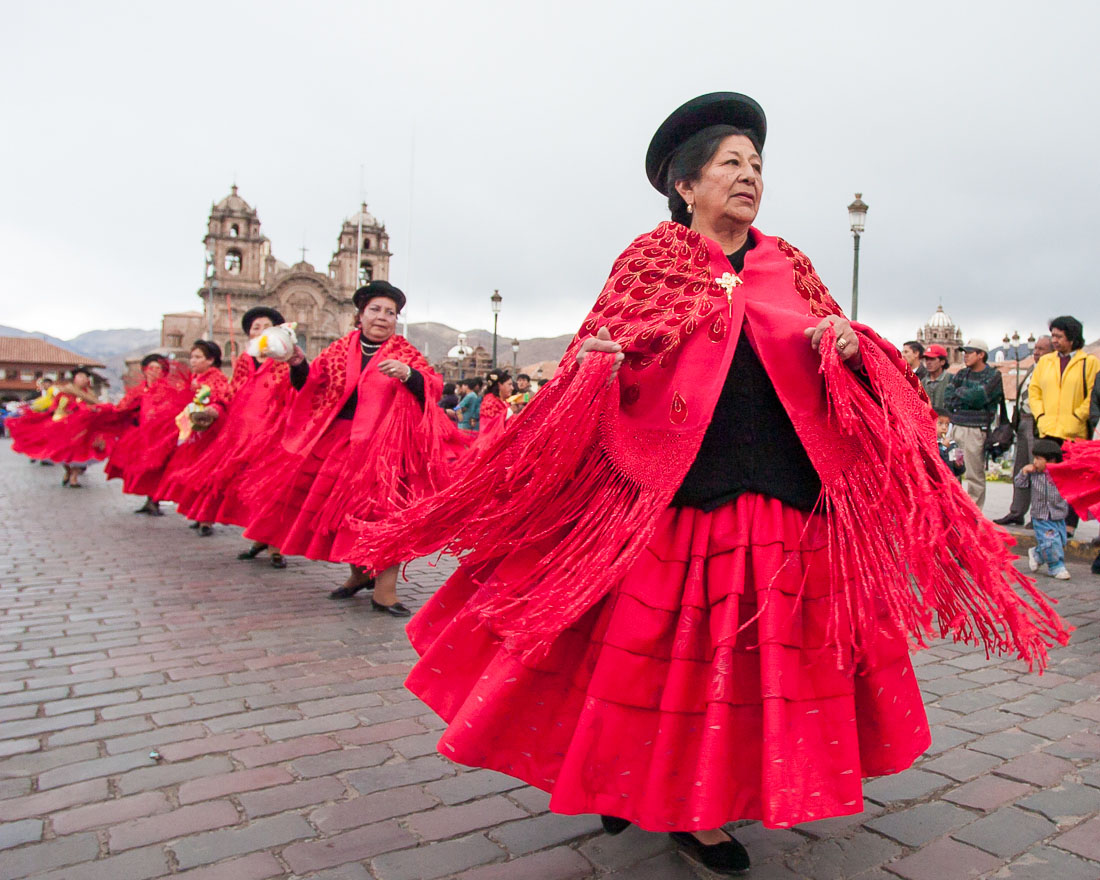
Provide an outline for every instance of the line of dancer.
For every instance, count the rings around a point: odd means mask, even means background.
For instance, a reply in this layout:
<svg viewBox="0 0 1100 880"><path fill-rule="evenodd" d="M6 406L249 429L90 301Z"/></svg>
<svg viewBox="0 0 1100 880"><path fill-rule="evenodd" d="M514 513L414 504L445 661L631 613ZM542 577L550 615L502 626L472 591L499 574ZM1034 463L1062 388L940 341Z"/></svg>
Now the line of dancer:
<svg viewBox="0 0 1100 880"><path fill-rule="evenodd" d="M551 381L509 419L510 376L495 371L481 405L482 438L471 446L470 410L456 399L441 408L442 381L414 347L394 331L406 294L384 280L355 292L356 328L309 363L274 309L254 308L243 317L251 349L225 381L216 345L196 342L188 374L155 355L143 362L146 380L114 408L88 404L89 445L71 454L72 463L106 454L102 436L126 422L107 465L152 516L166 498L203 533L215 522L244 526L248 560L266 551L277 568L288 555L349 563L349 576L330 596L345 599L372 589L372 608L399 617L411 613L396 596L399 565L441 551L461 556L458 570L407 625L419 657L407 686L447 722L438 751L454 762L501 771L549 792L555 813L598 813L609 835L630 826L670 834L688 857L721 874L744 873L750 856L723 825L755 818L771 829L862 811L862 779L905 770L930 745L930 733L909 651L936 636L979 643L1042 668L1050 645L1067 643L1069 630L1031 579L1017 570L1005 534L981 515L938 455L934 411L898 351L867 326L848 321L800 250L753 227L763 194L764 111L751 97L720 91L684 103L656 130L644 162L649 181L668 201L671 217L627 246ZM1067 453L1084 504L1100 505L1090 474L1100 454Z"/></svg>

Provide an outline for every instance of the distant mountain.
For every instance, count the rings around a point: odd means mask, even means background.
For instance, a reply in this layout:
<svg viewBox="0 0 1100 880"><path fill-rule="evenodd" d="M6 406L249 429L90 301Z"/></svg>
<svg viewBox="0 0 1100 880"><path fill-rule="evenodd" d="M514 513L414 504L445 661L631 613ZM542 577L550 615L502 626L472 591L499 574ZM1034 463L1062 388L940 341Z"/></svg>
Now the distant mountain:
<svg viewBox="0 0 1100 880"><path fill-rule="evenodd" d="M408 338L427 358L430 362L438 364L457 343L460 331L443 324L432 322L411 323L408 328ZM556 337L519 340L520 344L516 361L520 366L547 361L559 361L572 338L572 333ZM481 329L465 330L468 345L474 347L481 345L488 351L492 351L492 332ZM509 365L513 359L511 348L512 337L498 336L498 362Z"/></svg>
<svg viewBox="0 0 1100 880"><path fill-rule="evenodd" d="M74 353L86 355L91 353L76 348L72 344L52 335L36 331L32 332L24 331L17 328L0 325L0 336L4 336L24 338L36 338L44 340Z"/></svg>
<svg viewBox="0 0 1100 880"><path fill-rule="evenodd" d="M101 359L130 353L142 348L143 353L160 345L160 330L126 329L100 330L88 331L73 338L66 343L68 347Z"/></svg>

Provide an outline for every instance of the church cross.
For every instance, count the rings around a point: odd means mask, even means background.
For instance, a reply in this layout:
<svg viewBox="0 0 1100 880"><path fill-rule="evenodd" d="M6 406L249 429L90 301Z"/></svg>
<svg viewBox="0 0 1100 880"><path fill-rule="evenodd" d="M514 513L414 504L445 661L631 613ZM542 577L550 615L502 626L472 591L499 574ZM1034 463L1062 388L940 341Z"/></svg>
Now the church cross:
<svg viewBox="0 0 1100 880"><path fill-rule="evenodd" d="M302 256L301 261L302 263L306 262L306 253L308 249L304 245L300 248Z"/></svg>

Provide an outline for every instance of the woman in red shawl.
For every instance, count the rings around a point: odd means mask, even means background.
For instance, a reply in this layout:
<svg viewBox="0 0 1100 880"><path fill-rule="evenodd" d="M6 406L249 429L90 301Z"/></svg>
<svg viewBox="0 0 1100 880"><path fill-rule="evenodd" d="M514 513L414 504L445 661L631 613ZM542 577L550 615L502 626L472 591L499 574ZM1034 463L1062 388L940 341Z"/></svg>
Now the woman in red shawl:
<svg viewBox="0 0 1100 880"><path fill-rule="evenodd" d="M240 491L255 474L262 473L278 445L284 412L293 394L287 365L272 359L245 354L237 359L230 385L231 404L218 433L189 467L182 467L175 473L177 512L196 522L246 526L250 518L248 509L241 498ZM265 330L284 323L283 317L276 309L260 306L248 310L242 318L242 329L250 340L261 336ZM256 543L239 555L239 559L253 559L268 547L264 543ZM286 568L285 560L276 547L271 550L271 565L276 568Z"/></svg>
<svg viewBox="0 0 1100 880"><path fill-rule="evenodd" d="M95 429L93 423L100 400L91 388L91 369L81 366L73 370L70 382L52 386L40 409L29 412L9 423L13 440L13 451L29 455L32 459L61 463L65 469L61 486L76 488L82 487L79 479L90 463L107 457L113 436Z"/></svg>
<svg viewBox="0 0 1100 880"><path fill-rule="evenodd" d="M244 534L253 541L279 547L283 553L330 561L344 561L354 539L348 516L364 521L378 519L443 486L448 476L448 435L455 431L438 405L443 382L413 345L395 333L398 314L406 302L402 291L380 279L358 289L352 299L358 314L356 330L328 346L312 364L307 364L300 347L289 361L291 385L298 391L287 414L281 453L273 458L264 477L248 491L258 510ZM396 597L396 566L381 572L375 580L370 571L353 565L348 580L329 596L343 600L364 589L373 589L372 609L400 617L409 616L409 610Z"/></svg>
<svg viewBox="0 0 1100 880"><path fill-rule="evenodd" d="M503 433L509 414L509 407L505 400L511 395L513 386L511 376L507 371L497 370L488 374L486 388L481 401L478 419L478 435L476 447L479 450L490 445Z"/></svg>
<svg viewBox="0 0 1100 880"><path fill-rule="evenodd" d="M673 219L636 239L614 263L609 280L553 378L471 471L442 493L363 533L353 560L374 567L442 550L466 554L458 571L411 621L407 631L420 656L407 685L448 722L439 751L454 761L506 772L550 793L555 813L600 813L610 834L632 824L669 833L689 855L721 874L748 869L748 853L721 825L742 818L778 827L862 810L861 777L899 772L924 751L931 739L906 640L922 643L933 627L1042 663L1046 639L1066 640L1063 626L1032 582L1014 569L1003 535L982 517L938 458L931 408L895 349L864 326L847 322L801 251L752 227L762 196L763 111L749 97L720 92L687 102L658 129L645 164L652 184L668 197ZM1029 592L1033 605L1016 596L1013 582Z"/></svg>
<svg viewBox="0 0 1100 880"><path fill-rule="evenodd" d="M157 497L177 502L184 497L188 487L187 483L179 479L179 474L193 466L219 434L232 394L230 382L221 370L222 354L219 344L209 340L195 340L189 354L191 402L177 416L175 421L178 431L178 445L165 468L156 493ZM203 537L214 534L210 522L196 519L191 524Z"/></svg>
<svg viewBox="0 0 1100 880"><path fill-rule="evenodd" d="M117 405L103 408L98 414L94 424L102 431L117 430L121 435L105 465L108 479L119 478L123 479L123 493L146 496L146 502L134 513L163 516L156 494L164 469L176 449L178 434L175 419L191 398L188 376L182 368L162 355L153 353L143 358L141 362L143 381L130 388Z"/></svg>

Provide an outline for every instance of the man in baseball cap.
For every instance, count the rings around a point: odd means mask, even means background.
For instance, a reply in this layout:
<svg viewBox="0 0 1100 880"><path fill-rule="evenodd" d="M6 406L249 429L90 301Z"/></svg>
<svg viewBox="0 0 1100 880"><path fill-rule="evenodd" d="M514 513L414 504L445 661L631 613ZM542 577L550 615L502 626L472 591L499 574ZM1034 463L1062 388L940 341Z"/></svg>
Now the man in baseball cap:
<svg viewBox="0 0 1100 880"><path fill-rule="evenodd" d="M926 347L922 356L924 375L921 380L934 410L941 410L945 409L945 394L951 378L946 371L949 356L943 346L937 344L933 344Z"/></svg>
<svg viewBox="0 0 1100 880"><path fill-rule="evenodd" d="M989 346L981 338L970 338L962 348L965 367L953 376L945 394L945 407L950 413L954 439L963 448L966 471L965 477L967 492L978 507L983 508L986 493L985 476L985 439L1004 397L1001 373L987 364Z"/></svg>

